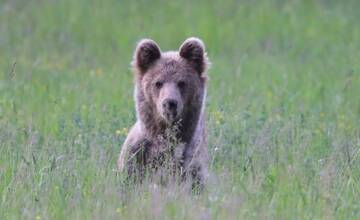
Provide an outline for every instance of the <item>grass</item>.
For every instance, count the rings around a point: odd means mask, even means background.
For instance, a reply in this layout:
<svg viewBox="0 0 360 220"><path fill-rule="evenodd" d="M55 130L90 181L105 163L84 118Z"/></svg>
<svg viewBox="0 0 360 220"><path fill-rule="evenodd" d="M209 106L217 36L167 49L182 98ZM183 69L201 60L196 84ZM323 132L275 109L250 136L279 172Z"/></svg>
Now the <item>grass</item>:
<svg viewBox="0 0 360 220"><path fill-rule="evenodd" d="M309 0L273 1L146 1L32 0L0 0L0 219L248 219L360 219L360 26L359 1L313 1ZM157 41L163 50L177 49L183 40L191 35L204 39L213 65L210 71L207 105L207 116L212 177L206 192L198 197L184 193L176 187L162 188L149 183L139 186L125 187L122 183L123 177L115 172L116 161L127 130L135 120L132 78L129 67L136 42L145 36Z"/></svg>

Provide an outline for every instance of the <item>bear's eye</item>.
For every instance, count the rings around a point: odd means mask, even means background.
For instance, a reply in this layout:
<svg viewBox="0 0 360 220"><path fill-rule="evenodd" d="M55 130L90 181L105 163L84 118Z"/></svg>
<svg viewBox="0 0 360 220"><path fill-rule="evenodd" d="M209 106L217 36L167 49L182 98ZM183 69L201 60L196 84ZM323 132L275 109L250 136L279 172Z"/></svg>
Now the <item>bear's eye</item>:
<svg viewBox="0 0 360 220"><path fill-rule="evenodd" d="M177 84L179 88L184 88L186 85L187 84L183 81L179 81Z"/></svg>
<svg viewBox="0 0 360 220"><path fill-rule="evenodd" d="M155 84L155 87L159 89L163 86L163 82L159 81L158 80Z"/></svg>

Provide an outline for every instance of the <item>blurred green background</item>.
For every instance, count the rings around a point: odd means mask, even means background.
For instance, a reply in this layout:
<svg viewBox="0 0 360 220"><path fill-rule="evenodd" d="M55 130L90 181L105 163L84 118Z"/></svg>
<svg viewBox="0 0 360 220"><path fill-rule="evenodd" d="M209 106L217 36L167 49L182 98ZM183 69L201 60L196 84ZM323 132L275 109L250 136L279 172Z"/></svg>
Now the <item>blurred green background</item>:
<svg viewBox="0 0 360 220"><path fill-rule="evenodd" d="M201 1L153 1L31 0L0 0L0 219L186 219L359 219L360 213L360 1L309 0ZM123 177L115 172L117 156L128 129L135 121L132 76L129 68L136 42L145 37L154 39L163 50L177 50L182 42L189 36L197 36L205 42L212 67L209 71L207 114L212 177L207 192L199 196L184 194L179 189L154 187L149 183L124 189Z"/></svg>

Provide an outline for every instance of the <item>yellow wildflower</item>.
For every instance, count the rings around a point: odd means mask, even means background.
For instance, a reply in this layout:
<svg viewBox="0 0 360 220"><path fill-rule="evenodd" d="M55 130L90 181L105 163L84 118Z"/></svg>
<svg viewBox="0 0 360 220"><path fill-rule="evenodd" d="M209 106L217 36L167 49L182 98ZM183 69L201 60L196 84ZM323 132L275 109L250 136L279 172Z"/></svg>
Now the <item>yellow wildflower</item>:
<svg viewBox="0 0 360 220"><path fill-rule="evenodd" d="M97 76L101 76L103 73L102 69L101 68L97 68L96 70L96 74Z"/></svg>
<svg viewBox="0 0 360 220"><path fill-rule="evenodd" d="M128 133L128 128L125 127L121 129L117 129L115 133L117 134L115 135L127 135Z"/></svg>
<svg viewBox="0 0 360 220"><path fill-rule="evenodd" d="M217 111L213 113L214 119L216 124L219 125L223 120L223 116L222 112L218 111Z"/></svg>
<svg viewBox="0 0 360 220"><path fill-rule="evenodd" d="M123 130L123 134L126 135L128 134L128 128L125 128L124 126Z"/></svg>

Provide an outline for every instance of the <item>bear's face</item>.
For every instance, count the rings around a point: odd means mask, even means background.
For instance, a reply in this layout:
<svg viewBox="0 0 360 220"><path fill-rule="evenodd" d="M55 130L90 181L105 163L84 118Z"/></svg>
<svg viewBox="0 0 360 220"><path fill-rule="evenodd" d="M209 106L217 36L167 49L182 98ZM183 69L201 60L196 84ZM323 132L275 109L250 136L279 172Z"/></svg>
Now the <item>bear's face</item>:
<svg viewBox="0 0 360 220"><path fill-rule="evenodd" d="M168 52L162 53L156 43L151 40L142 40L138 45L135 54L133 64L138 81L140 85L138 89L141 89L147 102L155 108L158 116L165 122L170 124L181 119L185 112L191 109L194 100L200 96L204 89L205 76L205 72L207 64L207 60L203 43L199 39L193 38L188 38L181 46L178 52Z"/></svg>

